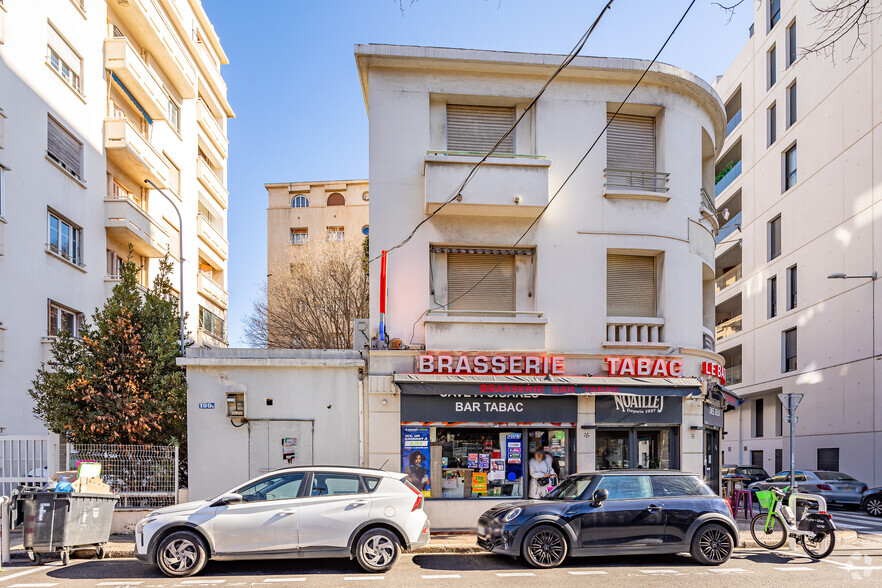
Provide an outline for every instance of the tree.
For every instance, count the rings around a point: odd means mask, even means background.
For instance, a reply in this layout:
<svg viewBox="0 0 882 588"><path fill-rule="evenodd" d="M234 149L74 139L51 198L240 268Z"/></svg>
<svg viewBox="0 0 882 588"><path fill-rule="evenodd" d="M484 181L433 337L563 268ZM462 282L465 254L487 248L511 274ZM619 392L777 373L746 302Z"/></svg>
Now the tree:
<svg viewBox="0 0 882 588"><path fill-rule="evenodd" d="M243 321L246 341L253 347L343 349L352 347L352 325L354 319L366 317L368 312L368 275L364 257L363 245L352 239L341 242L322 242L291 246L286 259L270 269L268 282L261 286L266 298L255 301L253 310Z"/></svg>
<svg viewBox="0 0 882 588"><path fill-rule="evenodd" d="M150 289L142 293L138 286L136 276L139 269L131 260L122 264L119 283L102 308L96 308L91 318L79 330L77 338L64 331L52 342L50 360L41 366L29 392L34 402L34 414L53 432L73 443L151 444L178 445L186 451L186 379L184 369L175 365L179 352L179 323L177 298L173 295L169 278L171 266L167 258L159 261L159 273Z"/></svg>

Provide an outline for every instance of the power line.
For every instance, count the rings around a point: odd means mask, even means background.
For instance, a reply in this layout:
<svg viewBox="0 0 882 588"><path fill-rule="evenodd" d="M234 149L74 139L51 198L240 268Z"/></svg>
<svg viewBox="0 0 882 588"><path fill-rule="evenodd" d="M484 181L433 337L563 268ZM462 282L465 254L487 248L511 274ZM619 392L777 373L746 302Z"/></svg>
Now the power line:
<svg viewBox="0 0 882 588"><path fill-rule="evenodd" d="M515 249L541 218L552 203L588 156L639 85L657 60L694 5L696 0L692 0L683 14L661 47L613 114L582 157L553 195L528 227L517 240L485 275L466 291L441 306L449 309L449 305L467 295L486 279L505 259L513 253ZM417 322L425 315L427 311L418 318Z"/></svg>
<svg viewBox="0 0 882 588"><path fill-rule="evenodd" d="M614 0L609 0L601 10L597 17L555 71L544 84L528 105L503 135L499 139L487 154L482 157L471 169L463 181L442 204L414 227L407 236L387 250L387 254L404 245L414 236L421 226L427 222L447 205L459 196L477 172L480 167L498 148L503 142L515 129L527 113L531 111L552 81L576 58L586 43L591 34L597 26L605 13L611 6ZM369 263L378 260L379 255L369 260Z"/></svg>

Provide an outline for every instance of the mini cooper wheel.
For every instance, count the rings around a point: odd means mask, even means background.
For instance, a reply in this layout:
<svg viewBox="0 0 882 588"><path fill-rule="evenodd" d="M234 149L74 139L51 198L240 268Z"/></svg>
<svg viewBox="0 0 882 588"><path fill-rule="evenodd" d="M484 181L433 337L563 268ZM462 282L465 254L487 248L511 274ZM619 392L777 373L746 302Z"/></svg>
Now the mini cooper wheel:
<svg viewBox="0 0 882 588"><path fill-rule="evenodd" d="M728 561L734 548L733 538L725 528L717 524L709 524L700 528L692 539L691 554L694 559L703 565L720 565Z"/></svg>
<svg viewBox="0 0 882 588"><path fill-rule="evenodd" d="M183 577L195 574L202 570L208 561L208 553L204 542L200 536L190 531L178 531L170 534L161 540L156 553L156 562L161 571L169 577Z"/></svg>
<svg viewBox="0 0 882 588"><path fill-rule="evenodd" d="M370 529L361 535L356 546L356 559L363 569L369 572L382 572L390 570L400 557L401 550L400 541L391 531L381 528Z"/></svg>
<svg viewBox="0 0 882 588"><path fill-rule="evenodd" d="M864 506L864 509L869 515L877 517L882 517L882 497L875 496L868 498Z"/></svg>
<svg viewBox="0 0 882 588"><path fill-rule="evenodd" d="M561 530L549 525L541 525L532 529L526 534L522 546L523 556L530 565L537 568L553 568L561 564L567 556L568 546L566 538Z"/></svg>

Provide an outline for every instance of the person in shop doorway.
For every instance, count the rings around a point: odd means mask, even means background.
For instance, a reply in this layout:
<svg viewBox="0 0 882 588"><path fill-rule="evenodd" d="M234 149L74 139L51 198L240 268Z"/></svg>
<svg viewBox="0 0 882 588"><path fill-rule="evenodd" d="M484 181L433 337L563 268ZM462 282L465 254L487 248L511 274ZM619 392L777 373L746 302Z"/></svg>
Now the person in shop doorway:
<svg viewBox="0 0 882 588"><path fill-rule="evenodd" d="M409 456L409 464L404 473L407 475L408 481L421 491L425 490L425 486L429 483L427 468L422 465L425 460L425 456L419 451L412 451Z"/></svg>
<svg viewBox="0 0 882 588"><path fill-rule="evenodd" d="M552 461L550 457L546 455L543 449L537 449L529 463L530 484L529 489L529 498L536 499L544 497L547 493L554 471L552 467Z"/></svg>

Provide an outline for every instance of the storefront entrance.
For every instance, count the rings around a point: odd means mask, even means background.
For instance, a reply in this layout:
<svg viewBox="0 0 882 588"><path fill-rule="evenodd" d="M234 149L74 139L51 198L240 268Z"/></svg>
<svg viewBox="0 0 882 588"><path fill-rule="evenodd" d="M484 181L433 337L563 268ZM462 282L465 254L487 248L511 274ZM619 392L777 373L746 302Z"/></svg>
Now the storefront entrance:
<svg viewBox="0 0 882 588"><path fill-rule="evenodd" d="M706 430L704 434L705 464L705 471L704 480L712 490L719 494L720 490L720 430Z"/></svg>
<svg viewBox="0 0 882 588"><path fill-rule="evenodd" d="M669 469L679 467L678 452L674 448L678 446L677 439L678 428L652 428L635 427L626 429L611 429L601 428L597 430L595 469L600 470L633 468L638 469Z"/></svg>

